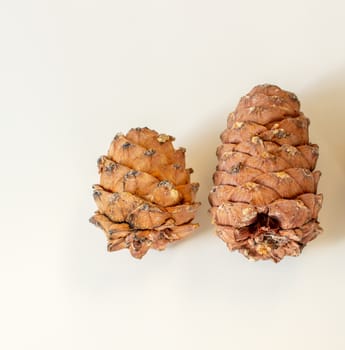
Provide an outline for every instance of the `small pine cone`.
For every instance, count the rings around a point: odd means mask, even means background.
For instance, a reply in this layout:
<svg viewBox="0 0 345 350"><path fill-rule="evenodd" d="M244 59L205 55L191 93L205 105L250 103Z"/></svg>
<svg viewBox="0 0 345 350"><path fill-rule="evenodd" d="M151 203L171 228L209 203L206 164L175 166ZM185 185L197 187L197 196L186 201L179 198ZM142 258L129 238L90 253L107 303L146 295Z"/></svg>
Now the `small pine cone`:
<svg viewBox="0 0 345 350"><path fill-rule="evenodd" d="M252 89L246 96L242 97L235 111L229 115L226 129L221 135L222 144L217 149L218 164L213 177L215 185L209 193L210 210L217 234L227 245L230 250L237 250L251 260L262 260L271 259L278 263L285 255L298 256L306 244L317 236L322 230L317 219L322 203L322 194L317 194L317 186L321 173L314 170L318 156L318 145L309 143L308 129L309 121L300 110L300 103L295 95L272 85L260 85Z"/></svg>
<svg viewBox="0 0 345 350"><path fill-rule="evenodd" d="M198 224L192 223L197 210L200 205L195 199L199 184L190 182L190 176L192 169L185 169L185 149L181 148L175 150L172 144L173 137L145 128L136 128L129 131L126 135L120 134L116 135L109 149L107 156L100 157L98 161L98 167L100 175L100 185L93 185L93 196L98 208L97 212L91 217L90 222L101 228L105 233L108 240L108 251L116 251L127 247L134 258L141 258L151 248L163 251L168 243L184 238L197 228Z"/></svg>

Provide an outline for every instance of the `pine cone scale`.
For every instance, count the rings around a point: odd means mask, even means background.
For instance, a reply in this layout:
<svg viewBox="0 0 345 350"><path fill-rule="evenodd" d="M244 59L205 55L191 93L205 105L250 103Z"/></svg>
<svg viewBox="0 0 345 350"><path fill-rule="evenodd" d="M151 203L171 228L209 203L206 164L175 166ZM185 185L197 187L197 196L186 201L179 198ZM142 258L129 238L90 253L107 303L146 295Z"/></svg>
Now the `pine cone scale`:
<svg viewBox="0 0 345 350"><path fill-rule="evenodd" d="M198 189L198 183L189 183L175 186L167 180L163 181L146 172L135 170L134 169L113 161L105 156L102 156L98 161L98 165L100 176L100 185L105 189L113 192L124 191L132 193L142 198L163 206L172 206L184 200L190 202L195 200L195 195Z"/></svg>
<svg viewBox="0 0 345 350"><path fill-rule="evenodd" d="M173 182L176 185L182 185L190 182L190 169L185 169L184 164L184 151L175 152L175 153L168 156L163 153L159 153L156 149L144 147L131 141L123 135L119 134L114 139L108 151L108 157L115 162L119 163L133 169L147 173L161 181L166 180Z"/></svg>

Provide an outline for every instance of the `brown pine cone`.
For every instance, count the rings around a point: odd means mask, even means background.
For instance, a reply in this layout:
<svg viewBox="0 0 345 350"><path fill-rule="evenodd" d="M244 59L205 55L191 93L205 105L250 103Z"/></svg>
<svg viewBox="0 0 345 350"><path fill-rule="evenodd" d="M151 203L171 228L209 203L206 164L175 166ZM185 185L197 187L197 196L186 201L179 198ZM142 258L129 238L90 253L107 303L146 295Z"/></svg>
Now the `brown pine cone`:
<svg viewBox="0 0 345 350"><path fill-rule="evenodd" d="M283 90L276 86L267 84L257 86L241 99L235 111L229 115L226 129L221 135L222 145L217 148L218 165L213 177L215 185L209 194L210 210L217 234L227 245L230 250L237 250L250 259L255 260L271 259L278 263L285 255L296 256L300 254L304 246L322 231L317 220L318 214L322 204L322 195L317 193L317 186L321 173L314 170L318 156L318 145L309 143L308 129L309 121L300 110L300 103L294 94Z"/></svg>
<svg viewBox="0 0 345 350"><path fill-rule="evenodd" d="M199 184L190 182L190 176L192 169L185 169L185 149L181 148L175 150L172 144L173 137L145 128L136 128L129 131L126 135L120 134L116 135L111 145L107 156L102 156L98 161L98 167L100 175L100 185L93 185L93 195L99 211L91 217L90 222L101 228L105 233L108 240L108 251L114 251L125 248L129 249L133 257L140 258L151 248L163 250L168 243L184 238L197 228L198 224L192 223L200 203L194 201Z"/></svg>

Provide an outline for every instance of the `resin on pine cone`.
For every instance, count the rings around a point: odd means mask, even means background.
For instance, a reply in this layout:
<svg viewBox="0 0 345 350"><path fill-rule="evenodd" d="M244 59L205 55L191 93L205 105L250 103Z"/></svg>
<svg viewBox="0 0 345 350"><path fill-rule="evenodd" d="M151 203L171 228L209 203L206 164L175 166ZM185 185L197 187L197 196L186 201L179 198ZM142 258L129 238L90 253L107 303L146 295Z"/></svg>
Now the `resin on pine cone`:
<svg viewBox="0 0 345 350"><path fill-rule="evenodd" d="M217 234L227 245L230 250L237 250L250 259L255 260L271 259L278 263L285 255L296 256L300 254L304 246L322 231L317 220L322 203L322 195L317 193L317 186L321 173L314 170L318 156L318 146L309 142L308 130L309 121L300 110L300 104L295 94L283 90L276 86L264 84L254 87L246 96L242 97L235 111L229 115L226 129L221 135L222 144L217 149L218 164L213 177L215 185L209 193L210 210Z"/></svg>
<svg viewBox="0 0 345 350"><path fill-rule="evenodd" d="M107 156L100 157L98 161L98 167L100 175L100 185L93 185L93 194L98 210L91 218L90 222L101 228L105 233L108 240L108 251L116 251L127 247L134 258L140 258L151 248L163 250L168 243L184 238L197 228L198 224L192 223L200 203L194 201L199 184L190 182L190 176L192 169L185 169L185 148L175 150L172 143L173 137L145 128L136 128L129 131L126 135L120 134L116 135L109 149Z"/></svg>

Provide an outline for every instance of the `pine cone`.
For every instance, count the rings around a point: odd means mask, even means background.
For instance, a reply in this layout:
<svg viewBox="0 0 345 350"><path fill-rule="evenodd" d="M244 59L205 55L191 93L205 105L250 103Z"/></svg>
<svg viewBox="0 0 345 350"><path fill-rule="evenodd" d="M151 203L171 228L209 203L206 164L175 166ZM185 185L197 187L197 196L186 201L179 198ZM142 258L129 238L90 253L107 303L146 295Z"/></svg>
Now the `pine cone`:
<svg viewBox="0 0 345 350"><path fill-rule="evenodd" d="M192 169L185 169L185 149L181 148L175 150L172 144L173 137L145 128L136 128L129 131L126 136L119 134L115 136L107 155L99 158L98 165L100 176L100 185L93 185L93 195L99 211L91 217L90 222L101 228L105 233L108 240L108 251L114 251L125 248L129 249L133 257L140 258L151 248L163 250L168 243L184 238L197 228L198 224L191 223L200 204L194 201L199 184L190 182L190 176Z"/></svg>
<svg viewBox="0 0 345 350"><path fill-rule="evenodd" d="M322 194L316 194L317 186L321 173L314 170L318 156L318 145L309 143L308 129L309 121L300 110L300 103L295 95L272 85L261 85L252 89L250 93L242 97L235 111L228 116L227 128L221 135L222 145L217 148L218 165L213 177L215 185L209 194L210 210L217 234L227 245L230 250L237 250L251 260L271 259L278 263L285 255L296 256L300 254L304 246L322 231L317 220L318 214L322 204Z"/></svg>

